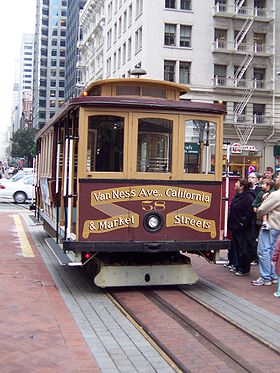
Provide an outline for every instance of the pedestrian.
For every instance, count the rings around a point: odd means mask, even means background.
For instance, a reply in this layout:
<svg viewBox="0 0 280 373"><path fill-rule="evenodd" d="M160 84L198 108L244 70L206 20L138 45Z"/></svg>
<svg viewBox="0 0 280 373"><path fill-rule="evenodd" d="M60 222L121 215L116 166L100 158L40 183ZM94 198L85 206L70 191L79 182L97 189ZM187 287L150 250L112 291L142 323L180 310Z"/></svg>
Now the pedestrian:
<svg viewBox="0 0 280 373"><path fill-rule="evenodd" d="M229 266L231 272L235 272L237 276L249 275L252 258L252 240L251 236L254 213L252 205L254 198L253 191L250 189L251 185L247 179L240 179L235 184L235 189L236 193L230 205L228 223L228 227L231 232L231 247L228 254Z"/></svg>
<svg viewBox="0 0 280 373"><path fill-rule="evenodd" d="M252 173L256 171L256 168L254 166L250 165L248 168L248 180L249 178L250 173Z"/></svg>
<svg viewBox="0 0 280 373"><path fill-rule="evenodd" d="M266 168L263 175L263 179L273 179L274 171L272 167L269 166L267 167Z"/></svg>
<svg viewBox="0 0 280 373"><path fill-rule="evenodd" d="M254 192L254 193L256 197L261 190L261 186L259 182L259 179L256 173L255 172L251 172L248 176L248 180L251 184L252 185L251 188Z"/></svg>
<svg viewBox="0 0 280 373"><path fill-rule="evenodd" d="M256 197L253 203L253 208L255 212L256 214L259 207L260 207L262 203L269 195L274 189L275 184L273 180L271 179L265 179L262 181L261 190ZM263 229L270 229L269 225L267 221L267 215L263 215L262 218L261 224Z"/></svg>
<svg viewBox="0 0 280 373"><path fill-rule="evenodd" d="M251 265L256 265L258 264L257 245L258 245L257 240L258 242L259 228L258 223L256 218L256 214L254 214L252 225L252 232L251 236L252 242L252 260ZM248 181L252 184L251 189L253 192L255 199L261 190L261 185L260 185L258 176L255 172L251 172L248 176Z"/></svg>
<svg viewBox="0 0 280 373"><path fill-rule="evenodd" d="M272 265L275 266L275 272L278 276L278 287L277 292L274 293L274 296L278 298L280 298L280 238L278 238L275 250L274 249L274 253L272 257Z"/></svg>
<svg viewBox="0 0 280 373"><path fill-rule="evenodd" d="M268 215L267 222L270 228L271 229L261 229L259 234L258 245L259 269L260 277L256 280L252 281L252 285L256 286L269 285L278 282L278 278L275 272L274 266L271 264L272 256L273 255L277 240L280 234L280 172L278 172L276 176L275 182L277 190L270 193L267 199L263 201L257 212L257 218L261 220L264 215Z"/></svg>

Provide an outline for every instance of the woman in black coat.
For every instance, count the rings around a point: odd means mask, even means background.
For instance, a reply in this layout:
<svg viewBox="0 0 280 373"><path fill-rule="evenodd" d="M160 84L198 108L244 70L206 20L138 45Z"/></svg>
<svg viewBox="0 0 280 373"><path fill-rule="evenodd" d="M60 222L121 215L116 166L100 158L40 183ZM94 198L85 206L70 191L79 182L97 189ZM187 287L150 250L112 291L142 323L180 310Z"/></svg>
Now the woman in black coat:
<svg viewBox="0 0 280 373"><path fill-rule="evenodd" d="M229 263L236 275L240 276L248 274L250 271L250 264L252 260L252 227L254 219L254 213L252 205L254 198L254 194L251 188L251 183L246 179L240 179L235 184L235 189L236 193L231 203L229 211L228 226L231 232L231 248L229 252Z"/></svg>

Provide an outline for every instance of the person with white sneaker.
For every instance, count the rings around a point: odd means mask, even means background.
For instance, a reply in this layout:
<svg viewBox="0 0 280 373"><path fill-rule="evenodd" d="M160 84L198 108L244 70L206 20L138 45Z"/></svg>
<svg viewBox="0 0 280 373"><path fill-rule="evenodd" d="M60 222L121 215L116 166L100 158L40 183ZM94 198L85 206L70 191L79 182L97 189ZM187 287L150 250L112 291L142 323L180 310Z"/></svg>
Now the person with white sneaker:
<svg viewBox="0 0 280 373"><path fill-rule="evenodd" d="M264 215L268 215L267 223L271 229L261 229L259 236L258 245L259 268L260 276L257 280L252 281L252 286L272 285L272 283L278 283L278 278L275 272L274 267L271 262L277 240L280 234L280 172L278 172L275 181L276 186L278 190L272 192L267 199L263 201L257 212L257 216L260 220Z"/></svg>
<svg viewBox="0 0 280 373"><path fill-rule="evenodd" d="M275 272L278 276L278 288L276 292L274 294L275 297L280 298L280 238L278 238L276 246L274 253L272 257L272 263L275 267Z"/></svg>

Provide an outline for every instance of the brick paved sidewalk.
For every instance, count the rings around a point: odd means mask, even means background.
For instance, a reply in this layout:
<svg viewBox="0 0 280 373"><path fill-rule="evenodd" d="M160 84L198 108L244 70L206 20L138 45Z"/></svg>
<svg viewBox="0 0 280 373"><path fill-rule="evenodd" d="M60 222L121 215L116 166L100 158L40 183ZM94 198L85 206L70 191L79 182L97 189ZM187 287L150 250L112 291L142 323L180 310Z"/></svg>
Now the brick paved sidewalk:
<svg viewBox="0 0 280 373"><path fill-rule="evenodd" d="M203 278L242 298L277 315L280 316L280 299L273 296L273 294L277 289L277 283L270 286L252 286L250 281L257 279L259 276L258 266L251 266L251 270L249 276L237 276L221 265L209 264L205 259L191 254L191 258L194 271L198 274L200 278ZM222 252L222 256L226 259L226 252Z"/></svg>
<svg viewBox="0 0 280 373"><path fill-rule="evenodd" d="M1 241L0 246L0 303L0 369L1 373L13 372L17 373L34 372L38 373L65 372L69 373L76 372L100 372L100 371L74 321L63 301L33 242L29 232L26 236L20 232L20 226L15 226L15 219L26 229L24 219L17 219L20 215L7 212L0 212ZM27 255L33 252L34 256L24 256L22 249L27 249Z"/></svg>

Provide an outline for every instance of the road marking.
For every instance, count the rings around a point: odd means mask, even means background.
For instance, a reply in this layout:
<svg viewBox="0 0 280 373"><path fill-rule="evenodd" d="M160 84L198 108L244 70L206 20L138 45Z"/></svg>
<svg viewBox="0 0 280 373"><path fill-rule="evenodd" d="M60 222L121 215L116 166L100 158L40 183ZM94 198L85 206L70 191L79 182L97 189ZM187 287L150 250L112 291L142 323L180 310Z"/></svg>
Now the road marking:
<svg viewBox="0 0 280 373"><path fill-rule="evenodd" d="M18 232L20 243L24 258L25 257L34 257L34 254L30 245L28 239L26 235L22 224L21 219L19 215L13 215L14 220L15 222L16 228Z"/></svg>

